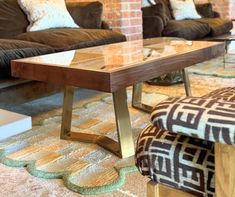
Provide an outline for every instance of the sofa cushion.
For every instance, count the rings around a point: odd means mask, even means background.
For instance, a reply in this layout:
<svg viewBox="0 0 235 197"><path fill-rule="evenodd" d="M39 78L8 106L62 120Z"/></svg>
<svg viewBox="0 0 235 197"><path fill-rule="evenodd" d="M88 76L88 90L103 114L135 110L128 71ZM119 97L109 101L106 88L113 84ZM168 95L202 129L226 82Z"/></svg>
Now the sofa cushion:
<svg viewBox="0 0 235 197"><path fill-rule="evenodd" d="M102 19L102 15L103 7L102 3L98 2L79 2L81 3L73 2L68 2L66 5L69 12L72 17L77 24L81 27L91 29L100 29L101 27Z"/></svg>
<svg viewBox="0 0 235 197"><path fill-rule="evenodd" d="M193 0L183 0L185 1L179 0L170 0L170 3L172 10L173 15L176 20L191 19L198 19L202 17L197 13L195 5Z"/></svg>
<svg viewBox="0 0 235 197"><path fill-rule="evenodd" d="M204 24L208 24L211 30L210 32L210 36L217 36L227 33L233 28L233 24L231 20L230 19L216 18L203 18L199 19L196 19L196 21L201 23Z"/></svg>
<svg viewBox="0 0 235 197"><path fill-rule="evenodd" d="M171 19L173 19L173 17L171 13L170 5L169 0L155 0L156 4L159 3L161 3L162 4L165 11L165 13L166 17L170 20Z"/></svg>
<svg viewBox="0 0 235 197"><path fill-rule="evenodd" d="M167 25L162 32L163 36L178 37L184 38L190 40L202 38L209 34L210 32L210 28L208 24L196 22L195 20L170 20Z"/></svg>
<svg viewBox="0 0 235 197"><path fill-rule="evenodd" d="M148 7L143 7L142 9L143 17L156 16L160 17L162 19L164 27L166 25L169 20L169 19L165 13L166 13L165 10L165 9L162 3L156 3L155 5Z"/></svg>
<svg viewBox="0 0 235 197"><path fill-rule="evenodd" d="M54 49L46 45L19 40L7 39L0 39L0 78L9 78L11 75L10 61L16 59L34 56L46 54L54 52Z"/></svg>
<svg viewBox="0 0 235 197"><path fill-rule="evenodd" d="M28 27L27 26L27 31L35 31L47 29L52 28L62 28L66 27L73 28L78 28L78 26L73 20L68 11L64 0L18 0L18 2L20 6L24 11L27 15L27 17L30 23Z"/></svg>
<svg viewBox="0 0 235 197"><path fill-rule="evenodd" d="M19 6L17 0L0 0L0 38L9 38L19 34L25 32L27 27L29 23L26 16Z"/></svg>
<svg viewBox="0 0 235 197"><path fill-rule="evenodd" d="M16 36L16 39L24 40L46 44L54 48L58 51L69 50L88 47L118 42L124 41L126 40L125 36L120 33L108 30L96 29L80 29L66 28L62 29L59 28L55 29L51 29L39 31L31 32L27 32L20 35Z"/></svg>
<svg viewBox="0 0 235 197"><path fill-rule="evenodd" d="M212 5L211 3L206 3L202 4L196 4L196 9L197 11L202 17L207 18L214 18L215 16L215 14L213 10Z"/></svg>

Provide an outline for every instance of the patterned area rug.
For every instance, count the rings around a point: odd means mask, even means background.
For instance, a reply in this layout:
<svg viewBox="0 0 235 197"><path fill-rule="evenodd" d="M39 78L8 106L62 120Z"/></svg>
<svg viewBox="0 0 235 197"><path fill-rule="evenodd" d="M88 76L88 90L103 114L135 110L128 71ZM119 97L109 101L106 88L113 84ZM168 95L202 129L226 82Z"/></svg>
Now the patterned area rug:
<svg viewBox="0 0 235 197"><path fill-rule="evenodd" d="M108 192L112 192L123 186L127 174L137 172L134 162L134 158L120 159L97 145L72 141L62 140L59 137L61 118L61 109L55 109L53 110L33 117L33 129L0 143L0 149L1 163L14 167L26 167L27 171L34 176L49 179L59 178L63 180L65 186L75 192L86 195L94 195ZM98 94L88 99L84 100L75 103L74 106L72 123L73 127L73 131L87 132L97 134L106 135L117 140L117 136L111 94ZM144 113L129 106L130 113L133 130L133 134L136 140L137 134L148 124L149 118L149 114ZM150 104L155 104L166 98L167 96L154 93L144 93L144 99ZM128 98L130 103L131 90L128 90Z"/></svg>
<svg viewBox="0 0 235 197"><path fill-rule="evenodd" d="M234 78L235 76L235 52L234 54L228 55L224 56L226 57L221 57L201 63L195 65L190 67L188 70L191 73L203 75L213 76L227 78Z"/></svg>
<svg viewBox="0 0 235 197"><path fill-rule="evenodd" d="M111 197L142 197L146 196L146 183L148 179L143 177L137 172L132 158L122 160L113 155L96 145L62 140L59 139L59 134L61 115L61 101L62 95L53 95L53 97L49 97L32 102L19 106L13 106L10 110L34 116L33 117L33 129L29 131L0 143L1 162L0 167L0 190L1 196L8 197L31 196L79 197L89 194L94 194L94 196ZM73 121L73 129L78 130L83 130L95 133L101 133L116 138L116 133L112 103L111 105L112 100L109 94L91 93L87 90L77 90L80 96L74 106ZM232 86L235 84L235 78L223 78L208 76L190 74L190 78L193 96L200 96L221 87ZM170 86L150 86L145 83L144 88L145 92L143 100L147 103L151 104L155 104L169 96L181 96L185 94L182 84ZM134 109L129 106L132 123L133 131L135 138L138 133L149 122L149 115ZM52 178L60 178L60 180L45 180ZM128 95L128 100L130 104L130 89ZM14 167L9 168L3 164ZM63 185L70 189L68 191ZM26 167L24 168L14 168L16 167ZM41 177L45 179L36 178Z"/></svg>

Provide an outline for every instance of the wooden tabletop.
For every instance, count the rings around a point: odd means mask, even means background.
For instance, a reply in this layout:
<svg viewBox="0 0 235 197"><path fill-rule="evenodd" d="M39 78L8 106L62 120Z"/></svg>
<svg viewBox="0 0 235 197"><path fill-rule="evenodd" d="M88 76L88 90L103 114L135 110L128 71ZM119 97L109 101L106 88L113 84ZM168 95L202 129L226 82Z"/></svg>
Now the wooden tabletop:
<svg viewBox="0 0 235 197"><path fill-rule="evenodd" d="M108 92L114 92L122 88L130 86L139 82L145 81L160 75L184 68L192 65L215 57L224 53L224 44L220 43L203 41L192 41L165 39L156 38L158 39L138 40L106 45L82 49L63 52L40 56L16 60L12 60L12 76L20 78L34 80L63 85L71 85L79 87L93 89Z"/></svg>

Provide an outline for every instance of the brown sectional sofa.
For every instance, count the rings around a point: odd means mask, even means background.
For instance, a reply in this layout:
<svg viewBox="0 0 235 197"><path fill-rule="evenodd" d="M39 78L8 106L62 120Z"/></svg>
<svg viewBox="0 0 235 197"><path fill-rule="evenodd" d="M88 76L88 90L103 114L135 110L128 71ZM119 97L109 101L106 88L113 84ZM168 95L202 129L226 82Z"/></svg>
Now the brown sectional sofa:
<svg viewBox="0 0 235 197"><path fill-rule="evenodd" d="M217 12L213 11L211 3L208 3L196 5L197 12L203 17L201 19L181 20L175 20L173 17L170 5L169 0L155 0L156 4L149 7L142 7L143 19L143 34L144 38L159 37L163 36L168 37L178 37L190 40L205 39L208 37L214 37L219 36L223 34L229 33L229 32L233 27L232 20L221 18Z"/></svg>
<svg viewBox="0 0 235 197"><path fill-rule="evenodd" d="M51 53L100 45L125 41L126 37L120 33L112 31L106 23L102 19L102 4L99 2L92 2L88 3L84 2L78 3L66 3L67 8L74 20L81 28L77 29L69 28L60 28L44 30L32 32L25 32L28 25L28 21L26 16L19 6L16 0L0 0L0 106L4 106L8 104L19 103L43 96L56 91L61 88L51 85L33 81L26 81L12 78L11 76L10 61L14 59L46 54Z"/></svg>

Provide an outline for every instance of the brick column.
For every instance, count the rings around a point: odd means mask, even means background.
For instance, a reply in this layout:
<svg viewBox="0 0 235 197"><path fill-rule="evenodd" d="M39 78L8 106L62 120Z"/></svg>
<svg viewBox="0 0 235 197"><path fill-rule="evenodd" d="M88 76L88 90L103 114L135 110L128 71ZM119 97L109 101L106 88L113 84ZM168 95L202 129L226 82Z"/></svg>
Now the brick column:
<svg viewBox="0 0 235 197"><path fill-rule="evenodd" d="M142 18L141 7L142 1L140 0L101 0L99 1L103 3L104 9L103 17L106 22L108 22L113 30L121 32L126 35L127 39L130 40L138 39L142 38ZM95 1L93 0L66 0L69 1L75 1L79 2L84 1L88 2Z"/></svg>
<svg viewBox="0 0 235 197"><path fill-rule="evenodd" d="M220 13L221 17L228 18L230 18L231 14L231 5L230 1L233 1L231 0L210 0L210 1L213 5L213 7L216 11Z"/></svg>

